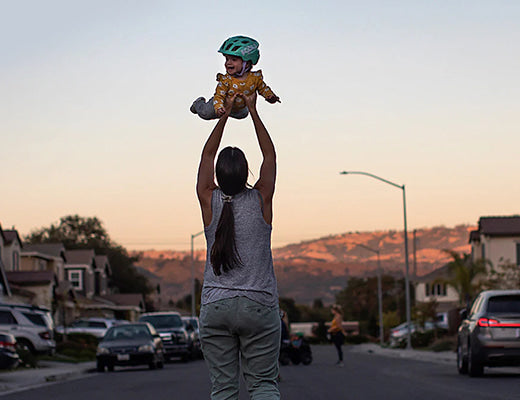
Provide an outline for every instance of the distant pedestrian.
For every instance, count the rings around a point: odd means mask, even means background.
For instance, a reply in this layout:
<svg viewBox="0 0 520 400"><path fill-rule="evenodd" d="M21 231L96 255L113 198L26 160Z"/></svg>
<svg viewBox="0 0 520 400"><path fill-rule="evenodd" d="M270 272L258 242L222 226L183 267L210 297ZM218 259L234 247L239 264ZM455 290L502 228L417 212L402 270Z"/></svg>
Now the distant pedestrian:
<svg viewBox="0 0 520 400"><path fill-rule="evenodd" d="M200 334L203 354L209 370L212 385L211 399L239 400L239 377L241 368L251 399L280 399L277 379L281 334L281 326L278 302L277 284L274 272L271 248L272 201L275 187L276 169L275 147L256 109L256 92L248 96L242 96L251 116L263 159L258 180L252 188L247 185L249 169L244 153L236 147L226 147L219 153L215 167L214 161L235 97L226 97L224 113L217 123L204 146L198 172L197 193L201 209L207 245L207 253L200 314Z"/></svg>
<svg viewBox="0 0 520 400"><path fill-rule="evenodd" d="M346 333L342 325L343 319L343 315L342 308L339 304L334 304L331 309L333 315L333 319L331 323L331 326L328 330L331 336L331 339L337 351L338 359L336 365L342 367L344 366L343 359L343 355L342 346L345 339Z"/></svg>

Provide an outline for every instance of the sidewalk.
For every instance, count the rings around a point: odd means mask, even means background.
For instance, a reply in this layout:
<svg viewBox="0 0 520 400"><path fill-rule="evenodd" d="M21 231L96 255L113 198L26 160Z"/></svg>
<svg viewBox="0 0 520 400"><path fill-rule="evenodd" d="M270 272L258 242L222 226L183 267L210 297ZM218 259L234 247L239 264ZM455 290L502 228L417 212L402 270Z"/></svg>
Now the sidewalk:
<svg viewBox="0 0 520 400"><path fill-rule="evenodd" d="M430 362L450 364L454 367L456 364L456 353L452 351L432 352L434 351L419 350L411 349L409 350L405 349L385 348L373 343L368 343L348 347L349 351L360 353L369 353L391 357L412 359L417 360Z"/></svg>
<svg viewBox="0 0 520 400"><path fill-rule="evenodd" d="M11 371L0 371L0 396L7 394L40 386L54 382L79 378L83 376L87 376L86 373L95 369L95 361L79 363L71 363L48 361L39 361L39 368L29 369L22 369Z"/></svg>

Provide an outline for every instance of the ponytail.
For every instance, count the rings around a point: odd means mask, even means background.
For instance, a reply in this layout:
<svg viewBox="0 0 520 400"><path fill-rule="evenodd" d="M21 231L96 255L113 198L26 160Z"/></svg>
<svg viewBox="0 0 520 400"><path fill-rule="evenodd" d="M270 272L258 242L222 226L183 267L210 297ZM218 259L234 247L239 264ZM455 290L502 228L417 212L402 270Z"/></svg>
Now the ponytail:
<svg viewBox="0 0 520 400"><path fill-rule="evenodd" d="M215 240L210 253L210 259L215 275L221 275L222 271L225 273L237 266L242 264L236 247L234 215L231 201L224 201L222 210L215 234Z"/></svg>

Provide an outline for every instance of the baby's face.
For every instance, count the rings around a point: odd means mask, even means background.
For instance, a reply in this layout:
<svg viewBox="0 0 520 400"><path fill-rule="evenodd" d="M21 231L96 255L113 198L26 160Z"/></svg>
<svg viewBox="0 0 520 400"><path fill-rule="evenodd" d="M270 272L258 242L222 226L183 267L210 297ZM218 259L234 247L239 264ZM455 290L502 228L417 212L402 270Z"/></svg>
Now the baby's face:
<svg viewBox="0 0 520 400"><path fill-rule="evenodd" d="M226 58L225 64L226 72L231 75L236 74L241 72L243 60L241 58L237 56L225 55L225 60Z"/></svg>

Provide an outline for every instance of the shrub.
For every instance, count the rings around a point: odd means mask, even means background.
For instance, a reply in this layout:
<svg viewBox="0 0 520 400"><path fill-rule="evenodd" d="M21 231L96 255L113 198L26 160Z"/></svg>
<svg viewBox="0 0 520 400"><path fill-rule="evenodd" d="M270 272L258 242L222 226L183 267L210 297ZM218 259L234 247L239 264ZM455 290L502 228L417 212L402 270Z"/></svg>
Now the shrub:
<svg viewBox="0 0 520 400"><path fill-rule="evenodd" d="M36 368L37 366L37 359L35 355L30 351L27 349L21 348L17 348L16 352L17 352L20 358L20 362L19 367Z"/></svg>

